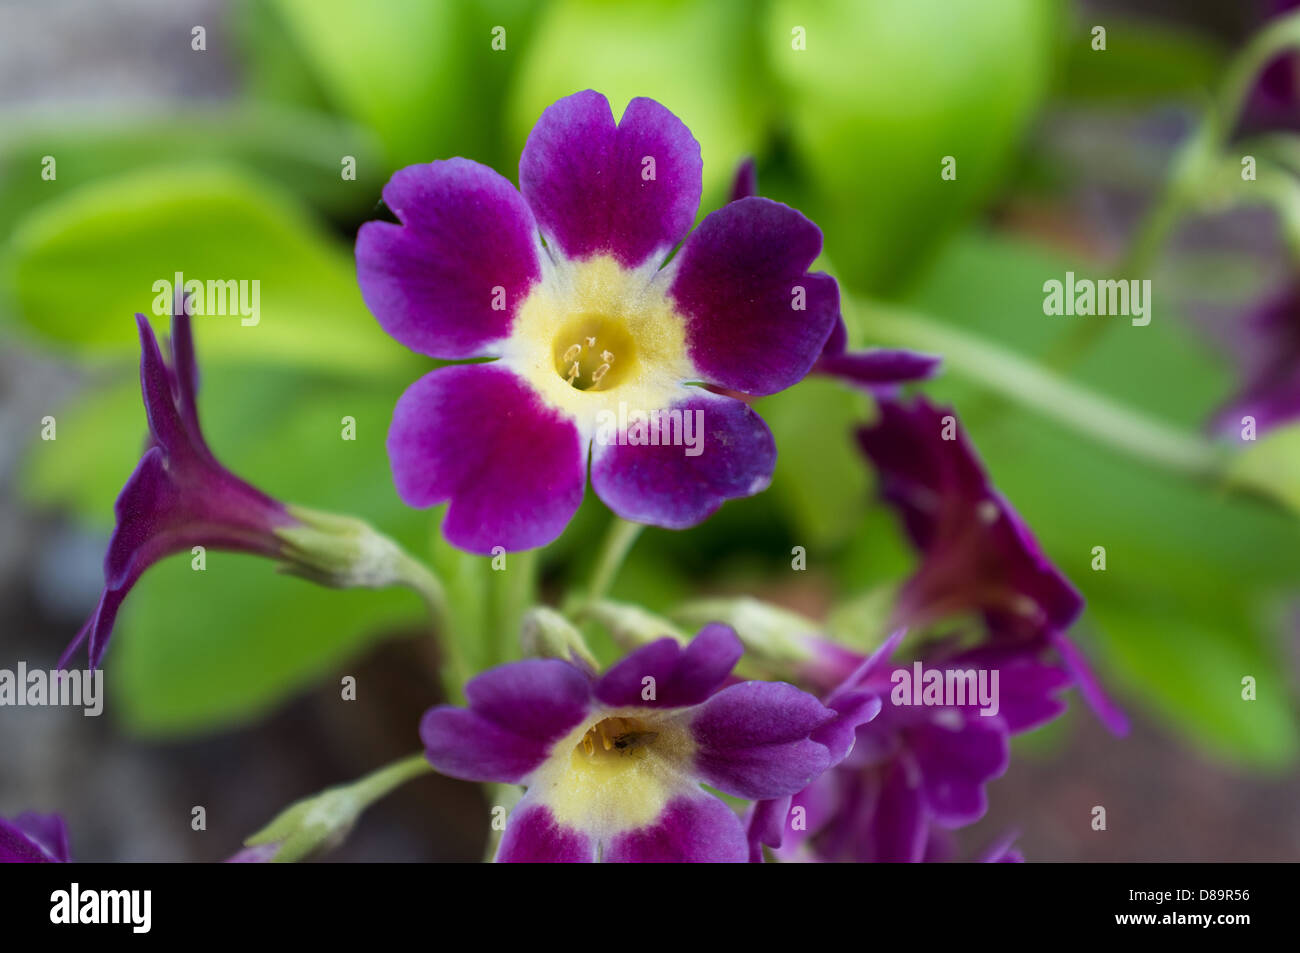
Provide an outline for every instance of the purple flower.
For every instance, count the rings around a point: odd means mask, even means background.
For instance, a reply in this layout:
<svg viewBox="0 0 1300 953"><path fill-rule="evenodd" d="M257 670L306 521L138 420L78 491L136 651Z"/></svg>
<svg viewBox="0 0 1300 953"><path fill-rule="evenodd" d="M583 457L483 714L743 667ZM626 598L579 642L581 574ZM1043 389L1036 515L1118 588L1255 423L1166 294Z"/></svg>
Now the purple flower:
<svg viewBox="0 0 1300 953"><path fill-rule="evenodd" d="M0 817L0 863L25 863L70 862L66 824L59 814L43 815L26 811L11 820Z"/></svg>
<svg viewBox="0 0 1300 953"><path fill-rule="evenodd" d="M839 764L792 797L757 804L748 821L753 860L761 859L761 845L772 847L779 859L874 862L915 862L937 858L942 832L973 823L987 811L985 784L1003 774L1009 762L1009 737L1054 719L1066 707L1057 695L1071 683L1069 674L1023 651L991 646L949 656L937 651L910 667L895 666L888 661L902 637L899 631L859 665L826 700L834 708L838 699L876 697L881 705L877 717L856 727L856 742ZM945 697L941 685L973 689L982 675L993 690L991 706L970 697ZM921 695L921 685L911 683L917 666L939 680L935 698Z"/></svg>
<svg viewBox="0 0 1300 953"><path fill-rule="evenodd" d="M420 731L430 763L441 772L461 779L521 784L528 790L509 818L497 857L498 861L610 861L744 862L749 854L744 825L728 805L699 786L703 784L745 799L780 798L801 790L823 772L848 737L835 725L839 716L806 693L784 683L741 681L722 688L743 650L732 629L716 624L705 627L686 647L669 638L642 647L598 677L561 659L537 659L508 664L485 672L467 683L468 709L439 706L426 713Z"/></svg>
<svg viewBox="0 0 1300 953"><path fill-rule="evenodd" d="M199 426L196 402L197 374L190 319L179 301L172 321L171 364L165 363L149 322L141 313L136 315L142 348L141 382L150 435L146 450L115 502L116 524L104 562L105 584L97 608L62 655L61 668L87 639L90 667L98 667L106 649L120 605L143 572L164 557L200 545L278 557L284 547L274 530L294 523L283 505L228 472L209 451Z"/></svg>
<svg viewBox="0 0 1300 953"><path fill-rule="evenodd" d="M1241 390L1215 417L1213 426L1218 432L1238 436L1244 416L1254 417L1257 433L1300 419L1300 282L1295 282L1283 291L1264 300L1245 320L1246 340L1248 347L1246 380Z"/></svg>
<svg viewBox="0 0 1300 953"><path fill-rule="evenodd" d="M1111 730L1124 735L1128 724L1123 714L1107 697L1081 653L1064 635L1083 610L1082 596L1044 554L1027 525L994 487L950 408L937 408L921 397L910 404L888 399L879 401L879 420L859 431L860 446L876 467L882 496L899 512L908 535L921 554L921 564L900 591L892 625L918 627L966 613L982 613L994 642L1060 652L1086 699Z"/></svg>
<svg viewBox="0 0 1300 953"><path fill-rule="evenodd" d="M847 328L839 313L822 353L809 373L834 377L877 394L887 396L895 394L902 384L931 378L938 371L941 361L939 357L918 352L876 348L849 350ZM758 194L757 176L754 162L752 158L742 161L737 167L731 191L731 200L735 201Z"/></svg>
<svg viewBox="0 0 1300 953"><path fill-rule="evenodd" d="M365 223L357 239L358 278L364 300L387 333L415 351L443 360L494 359L436 369L413 384L397 403L387 442L396 488L407 504L422 508L450 500L442 531L454 545L478 553L539 547L558 537L582 501L589 455L592 488L613 511L629 520L671 528L695 526L728 499L753 495L768 486L776 459L772 433L748 405L717 390L760 396L783 390L801 380L817 360L837 318L839 290L831 276L807 271L823 244L819 229L797 211L768 199L747 197L711 212L688 237L701 197L700 147L682 121L652 99L633 98L617 125L605 97L588 89L547 107L527 140L519 165L519 190L494 170L461 157L400 169L385 186L383 198L402 224Z"/></svg>
<svg viewBox="0 0 1300 953"><path fill-rule="evenodd" d="M1300 132L1300 57L1292 50L1276 58L1265 67L1256 80L1242 108L1235 134L1237 138L1279 131L1288 132ZM1267 0L1262 11L1264 20L1274 19L1294 11L1299 4L1296 0Z"/></svg>

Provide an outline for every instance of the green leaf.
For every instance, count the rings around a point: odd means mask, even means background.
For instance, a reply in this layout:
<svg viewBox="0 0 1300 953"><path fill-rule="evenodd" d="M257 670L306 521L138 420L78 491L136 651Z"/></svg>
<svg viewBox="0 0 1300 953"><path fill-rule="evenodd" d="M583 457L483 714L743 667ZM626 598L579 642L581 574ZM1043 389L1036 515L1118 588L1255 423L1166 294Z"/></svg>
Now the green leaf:
<svg viewBox="0 0 1300 953"><path fill-rule="evenodd" d="M1300 426L1290 426L1268 432L1253 443L1246 443L1228 471L1229 482L1274 498L1300 516Z"/></svg>
<svg viewBox="0 0 1300 953"><path fill-rule="evenodd" d="M373 130L384 144L390 168L458 154L490 162L499 157L501 96L520 49L532 44L530 5L519 0L494 3L468 2L444 3L425 0L390 0L378 16L370 5L341 0L272 0L291 43L311 69L327 100L345 115ZM494 27L505 28L505 50L493 49Z"/></svg>
<svg viewBox="0 0 1300 953"><path fill-rule="evenodd" d="M383 171L375 138L356 125L322 114L264 105L189 108L184 113L125 115L94 113L62 113L55 118L18 113L0 118L0 221L15 223L29 210L64 196L89 183L145 168L200 160L238 164L284 189L296 192L324 213L339 215L363 214L377 199ZM342 179L342 157L356 158L356 180ZM55 159L54 179L42 178L45 156Z"/></svg>
<svg viewBox="0 0 1300 953"><path fill-rule="evenodd" d="M276 572L269 561L246 556L209 551L204 572L193 572L186 553L152 567L128 598L105 664L126 728L148 736L182 736L247 723L336 669L365 646L401 626L412 632L418 624L420 605L416 595L403 591L327 590Z"/></svg>
<svg viewBox="0 0 1300 953"><path fill-rule="evenodd" d="M1092 48L1091 24L1073 31L1066 47L1066 66L1060 78L1059 94L1069 100L1088 103L1117 103L1144 104L1156 101L1199 99L1209 94L1218 82L1225 59L1222 48L1199 34L1156 21L1106 16L1106 49L1099 51Z"/></svg>
<svg viewBox="0 0 1300 953"><path fill-rule="evenodd" d="M167 167L97 182L46 205L20 222L5 253L20 325L44 340L76 353L134 354L138 349L132 313L170 313L169 292L156 282L172 282L179 271L186 281L245 281L250 294L257 281L259 313L246 319L228 302L230 314L195 316L196 337L206 363L225 361L297 366L359 376L393 371L411 363L410 355L386 336L361 303L351 250L328 237L316 221L282 192L222 166ZM155 323L165 331L165 317Z"/></svg>
<svg viewBox="0 0 1300 953"><path fill-rule="evenodd" d="M1098 636L1133 697L1139 698L1173 728L1222 758L1259 767L1280 768L1294 761L1300 747L1294 699L1285 673L1289 670L1259 624L1233 606L1189 606L1180 601L1165 601L1148 592L1139 603L1124 605L1100 602L1090 610L1099 624ZM1255 678L1256 699L1243 700L1243 678Z"/></svg>
<svg viewBox="0 0 1300 953"><path fill-rule="evenodd" d="M763 400L756 408L772 430L779 451L771 493L775 494L802 546L821 548L845 543L857 530L868 502L870 480L865 460L856 448L853 433L866 417L866 399L837 380L811 377L786 392Z"/></svg>
<svg viewBox="0 0 1300 953"><path fill-rule="evenodd" d="M826 232L827 246L849 284L865 291L888 292L905 286L931 256L940 239L985 201L1012 159L1012 149L1047 92L1062 5L1040 0L1007 0L994 4L955 4L945 0L832 0L817 4L775 0L762 26L768 63L785 90L794 149L806 168L813 199L804 209ZM956 179L940 179L945 156L956 159ZM806 50L795 49L796 28L805 30Z"/></svg>

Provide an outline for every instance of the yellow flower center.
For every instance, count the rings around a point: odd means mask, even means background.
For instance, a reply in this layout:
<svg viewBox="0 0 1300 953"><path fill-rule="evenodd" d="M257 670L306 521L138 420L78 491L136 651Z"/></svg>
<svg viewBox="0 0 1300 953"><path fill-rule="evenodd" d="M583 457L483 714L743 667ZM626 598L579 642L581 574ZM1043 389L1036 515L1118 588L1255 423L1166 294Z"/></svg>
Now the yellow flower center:
<svg viewBox="0 0 1300 953"><path fill-rule="evenodd" d="M686 397L682 384L699 379L687 353L685 321L665 295L667 277L644 270L629 271L607 256L556 264L554 272L532 288L518 310L512 332L501 352L508 366L526 380L545 403L577 421L592 434L603 414L619 419L620 410L650 412Z"/></svg>
<svg viewBox="0 0 1300 953"><path fill-rule="evenodd" d="M598 314L583 314L565 324L555 338L554 348L556 372L571 386L579 390L602 390L615 387L635 371L636 349L624 322Z"/></svg>

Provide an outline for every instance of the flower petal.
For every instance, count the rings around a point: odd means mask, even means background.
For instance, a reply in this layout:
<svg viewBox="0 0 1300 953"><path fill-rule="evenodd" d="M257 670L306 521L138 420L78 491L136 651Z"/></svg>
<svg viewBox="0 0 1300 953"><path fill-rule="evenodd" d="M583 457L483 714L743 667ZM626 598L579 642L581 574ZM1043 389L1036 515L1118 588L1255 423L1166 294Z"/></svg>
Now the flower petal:
<svg viewBox="0 0 1300 953"><path fill-rule="evenodd" d="M595 861L595 844L589 836L580 831L561 825L546 806L536 803L525 797L509 816L495 861L507 863L581 863Z"/></svg>
<svg viewBox="0 0 1300 953"><path fill-rule="evenodd" d="M463 549L486 555L497 545L512 551L546 545L560 534L580 504L585 484L585 450L575 425L545 405L526 383L506 368L490 363L439 368L416 381L397 401L386 444L398 493L409 506L424 507L451 500L442 529L448 541Z"/></svg>
<svg viewBox="0 0 1300 953"><path fill-rule="evenodd" d="M871 804L866 807L866 823L855 852L860 862L919 862L923 858L927 843L927 818L919 773L907 758L903 757L887 763L872 777Z"/></svg>
<svg viewBox="0 0 1300 953"><path fill-rule="evenodd" d="M1125 713L1108 695L1083 654L1073 642L1063 632L1052 632L1049 636L1050 643L1056 648L1084 698L1108 730L1118 737L1126 737L1130 728L1129 721Z"/></svg>
<svg viewBox="0 0 1300 953"><path fill-rule="evenodd" d="M447 705L434 707L422 719L420 733L430 763L442 773L465 780L519 783L547 757L552 746L588 714L591 684L582 672L567 662L551 659L532 659L500 666L478 675L465 685L468 710Z"/></svg>
<svg viewBox="0 0 1300 953"><path fill-rule="evenodd" d="M961 727L955 730L937 722L915 727L908 732L908 746L920 769L926 805L938 821L949 826L963 825L979 819L988 807L984 784L1005 772L1009 762L1009 747L1005 725L998 719L972 715L963 719Z"/></svg>
<svg viewBox="0 0 1300 953"><path fill-rule="evenodd" d="M725 681L743 653L742 643L730 627L716 623L705 626L685 648L672 638L661 639L638 649L610 668L594 686L594 694L602 702L613 707L634 706L671 708L691 706L704 701ZM655 697L652 701L643 697L646 677L654 677Z"/></svg>
<svg viewBox="0 0 1300 953"><path fill-rule="evenodd" d="M822 232L798 211L759 196L729 203L708 215L686 242L671 266L676 269L668 294L686 320L688 347L693 363L708 383L755 395L773 394L802 380L817 360L839 316L839 293L834 278L806 271L821 250Z"/></svg>
<svg viewBox="0 0 1300 953"><path fill-rule="evenodd" d="M522 192L546 236L569 258L584 259L604 252L631 269L650 259L660 262L688 231L698 210L702 187L702 162L699 145L682 121L657 102L644 98L632 99L616 127L607 98L589 89L560 100L546 108L531 132L520 159L519 179Z"/></svg>
<svg viewBox="0 0 1300 953"><path fill-rule="evenodd" d="M699 777L706 783L730 795L753 799L777 798L799 792L824 771L831 761L827 747L810 739L810 734L833 720L837 714L806 693L786 683L750 681L731 686L708 699L695 714L690 728L696 743L695 762Z"/></svg>
<svg viewBox="0 0 1300 953"><path fill-rule="evenodd" d="M25 812L10 820L0 817L0 863L33 863L66 862L70 860L66 827L62 818L57 814L44 815L32 812Z"/></svg>
<svg viewBox="0 0 1300 953"><path fill-rule="evenodd" d="M460 157L398 170L383 190L384 200L403 224L368 222L359 230L356 247L358 278L364 302L386 332L412 350L445 360L487 355L490 343L508 335L518 306L541 275L536 226L527 204L507 179L486 166Z"/></svg>
<svg viewBox="0 0 1300 953"><path fill-rule="evenodd" d="M941 363L941 357L906 350L866 349L821 356L814 367L813 373L836 377L849 383L873 389L884 389L891 391L901 384L930 378L936 373Z"/></svg>
<svg viewBox="0 0 1300 953"><path fill-rule="evenodd" d="M594 491L614 512L625 519L678 530L696 525L712 514L725 500L753 495L767 488L775 466L776 450L772 434L760 417L743 402L697 389L670 410L682 412L683 423L689 418L697 438L696 446L619 444L598 439L594 447L591 477Z"/></svg>
<svg viewBox="0 0 1300 953"><path fill-rule="evenodd" d="M608 862L666 863L744 863L748 860L749 850L744 827L739 817L720 799L701 792L696 795L674 798L652 826L616 835L606 849L601 860Z"/></svg>

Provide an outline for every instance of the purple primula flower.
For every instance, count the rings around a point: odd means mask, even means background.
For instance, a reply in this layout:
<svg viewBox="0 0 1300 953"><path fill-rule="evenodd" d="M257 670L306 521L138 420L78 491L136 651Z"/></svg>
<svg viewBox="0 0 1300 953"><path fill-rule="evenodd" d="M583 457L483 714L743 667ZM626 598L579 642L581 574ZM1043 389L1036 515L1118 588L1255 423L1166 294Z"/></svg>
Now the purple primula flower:
<svg viewBox="0 0 1300 953"><path fill-rule="evenodd" d="M460 157L406 168L393 175L382 195L402 224L371 222L360 228L356 248L359 285L370 310L389 334L415 351L445 360L496 359L436 369L412 385L398 401L387 441L397 491L408 504L422 508L450 500L443 533L456 546L478 553L539 547L557 538L583 499L589 455L593 490L614 512L629 520L671 528L695 526L728 499L753 495L768 486L776 460L772 434L747 403L716 391L762 396L788 388L807 375L830 334L838 311L838 288L831 276L807 271L823 244L819 229L796 210L753 196L712 211L688 237L702 193L701 148L681 120L652 99L633 99L616 125L607 98L588 89L547 107L526 142L519 166L520 190L490 168Z"/></svg>
<svg viewBox="0 0 1300 953"><path fill-rule="evenodd" d="M564 660L536 659L508 664L483 673L466 684L467 709L439 705L425 714L420 731L430 763L443 773L466 780L523 784L528 790L510 816L496 857L500 861L639 861L744 862L749 852L744 826L731 808L700 785L745 799L781 798L807 787L852 740L836 722L843 717L804 692L786 683L738 682L722 688L743 650L732 629L715 623L704 628L685 648L671 638L644 645L598 677Z"/></svg>
<svg viewBox="0 0 1300 953"><path fill-rule="evenodd" d="M74 652L87 640L90 666L97 668L105 652L121 602L146 569L166 556L200 545L277 557L284 547L274 530L294 523L283 505L231 474L219 463L208 448L199 427L196 402L197 374L190 319L183 304L178 301L172 325L170 366L164 359L148 320L141 314L136 315L142 350L141 382L150 435L146 450L116 501L116 524L104 562L105 584L97 608L65 651L58 665L65 666Z"/></svg>
<svg viewBox="0 0 1300 953"><path fill-rule="evenodd" d="M987 684L996 684L993 705L984 705L973 698L918 697L899 689L915 671L888 661L903 636L899 631L866 659L827 697L832 708L837 698L877 698L880 714L856 727L856 742L838 764L793 797L757 804L748 822L752 859L761 859L761 844L772 848L779 859L875 862L916 862L939 857L942 839L936 833L974 823L987 811L985 785L1007 770L1010 736L1038 726L1058 716L1066 706L1057 696L1071 683L1070 675L1022 650L988 647L950 655L931 653L921 664L951 685L973 685L983 671Z"/></svg>
<svg viewBox="0 0 1300 953"><path fill-rule="evenodd" d="M1245 338L1248 350L1246 382L1238 394L1213 419L1213 430L1239 438L1245 416L1254 417L1256 434L1300 419L1300 280L1261 302L1244 320Z"/></svg>
<svg viewBox="0 0 1300 953"><path fill-rule="evenodd" d="M849 350L847 328L839 313L822 353L809 373L834 377L884 396L894 395L902 384L931 378L938 371L942 358L919 352L878 348ZM748 157L739 164L734 176L730 195L732 201L759 194L754 160Z"/></svg>
<svg viewBox="0 0 1300 953"><path fill-rule="evenodd" d="M26 811L11 820L0 817L0 863L27 863L70 862L66 824L59 814L44 815Z"/></svg>
<svg viewBox="0 0 1300 953"><path fill-rule="evenodd" d="M1104 692L1082 654L1064 635L1081 613L1084 599L1044 554L1030 530L1005 498L996 491L950 408L937 408L921 397L910 404L888 399L879 401L879 420L858 432L861 447L876 467L882 496L899 511L908 535L921 553L921 565L901 588L892 624L922 627L944 618L982 612L994 641L1058 651L1070 669L1086 699L1113 733L1125 734L1128 721Z"/></svg>

